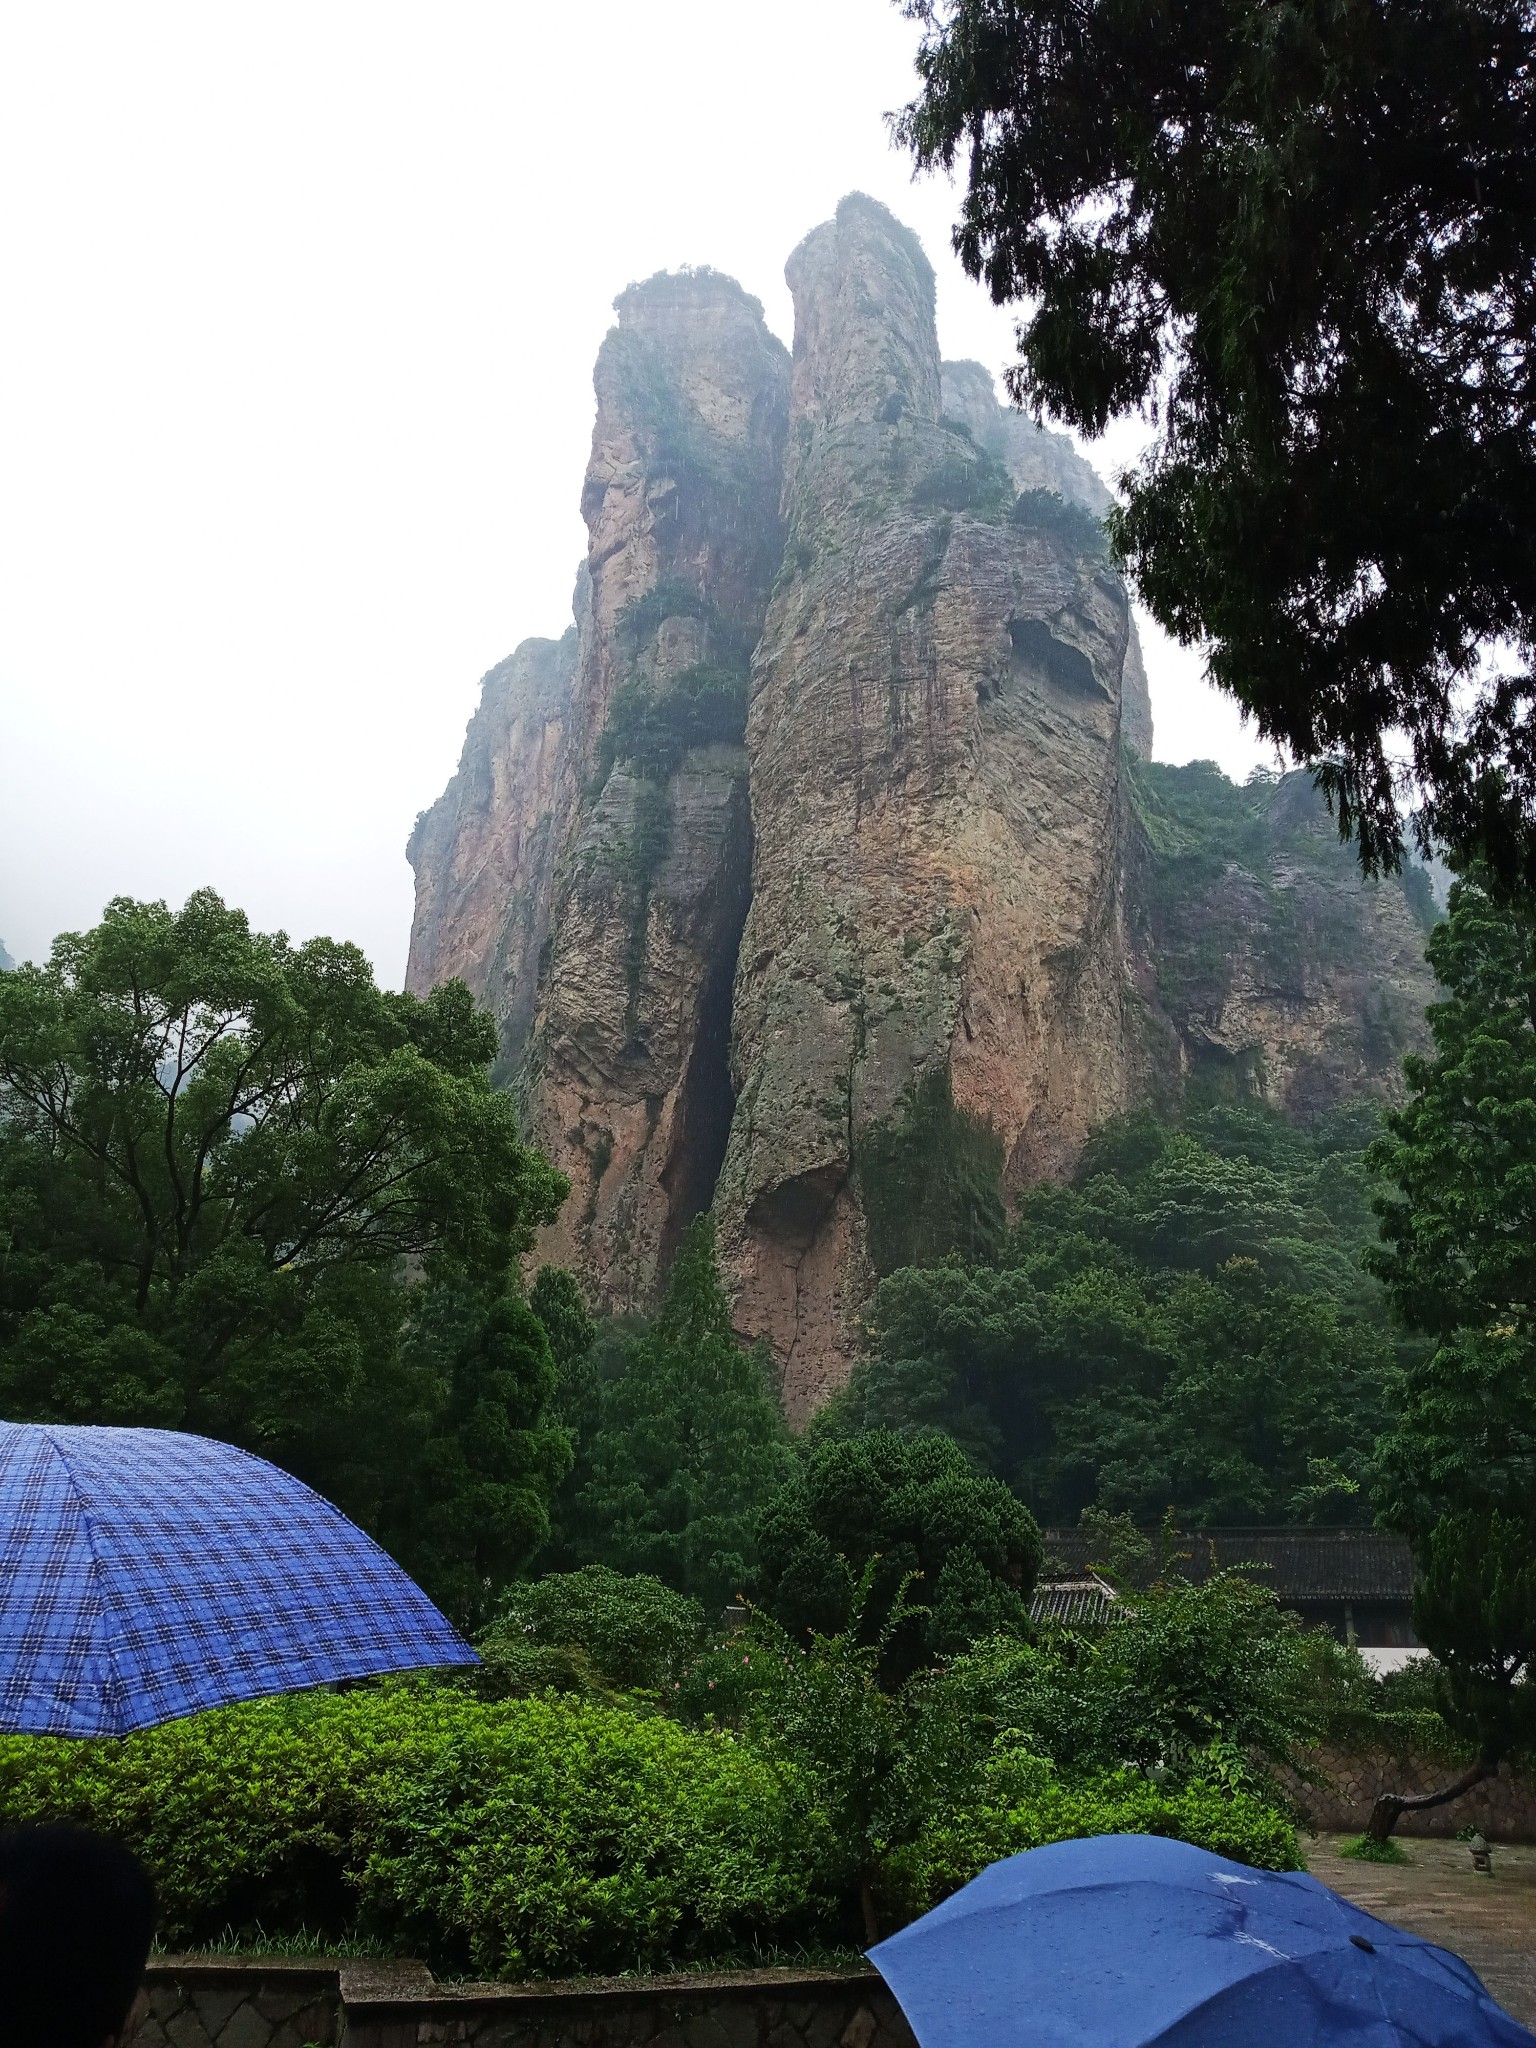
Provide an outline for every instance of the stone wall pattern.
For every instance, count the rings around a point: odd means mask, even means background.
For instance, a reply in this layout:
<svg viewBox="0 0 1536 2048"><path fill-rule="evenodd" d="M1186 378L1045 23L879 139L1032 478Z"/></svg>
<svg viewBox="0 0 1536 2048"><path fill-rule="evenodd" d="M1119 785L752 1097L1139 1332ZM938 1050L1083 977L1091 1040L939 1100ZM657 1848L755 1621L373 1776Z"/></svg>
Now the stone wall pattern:
<svg viewBox="0 0 1536 2048"><path fill-rule="evenodd" d="M437 1984L418 1962L337 1961L332 1963L232 1962L172 1957L157 1961L149 1973L151 2015L140 2038L141 2048L409 2048L431 2044L474 2044L474 2048L915 2048L914 2038L891 1994L873 1971L765 1971L529 1985Z"/></svg>
<svg viewBox="0 0 1536 2048"><path fill-rule="evenodd" d="M1293 1773L1280 1773L1284 1788L1307 1826L1318 1833L1352 1833L1364 1830L1377 1796L1388 1791L1416 1796L1434 1791L1454 1777L1461 1766L1421 1757L1353 1752L1325 1746L1311 1760L1325 1782L1312 1786ZM1448 1839L1468 1828L1477 1827L1493 1842L1536 1842L1536 1784L1506 1768L1449 1804L1420 1813L1404 1813L1394 1831L1402 1836Z"/></svg>

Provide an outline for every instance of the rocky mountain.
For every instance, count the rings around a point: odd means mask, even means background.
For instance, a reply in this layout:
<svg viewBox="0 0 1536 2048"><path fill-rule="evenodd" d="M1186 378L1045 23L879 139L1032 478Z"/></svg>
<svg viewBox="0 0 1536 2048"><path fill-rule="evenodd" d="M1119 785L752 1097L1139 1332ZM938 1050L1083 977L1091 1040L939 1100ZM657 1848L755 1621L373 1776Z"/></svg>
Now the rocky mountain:
<svg viewBox="0 0 1536 2048"><path fill-rule="evenodd" d="M712 1203L740 1330L771 1345L791 1418L802 1421L848 1374L873 1278L975 1223L981 1185L1011 1193L1071 1166L1090 1127L1140 1099L1174 1100L1185 1087L1262 1095L1303 1116L1358 1088L1389 1092L1428 995L1420 901L1396 882L1365 888L1304 777L1237 790L1213 771L1159 768L1135 624L1099 524L1110 495L1070 442L1001 407L983 366L939 360L932 272L915 237L878 204L855 194L789 258L796 331L791 359L740 287L709 270L655 278L625 291L596 365L597 419L581 504L590 540L566 637L526 643L486 677L457 774L410 838L418 891L407 986L461 974L500 1021L502 1073L573 1192L540 1254L572 1265L605 1310L646 1306L689 1219Z"/></svg>
<svg viewBox="0 0 1536 2048"><path fill-rule="evenodd" d="M6 972L13 971L15 964L2 942L0 942L0 972Z"/></svg>

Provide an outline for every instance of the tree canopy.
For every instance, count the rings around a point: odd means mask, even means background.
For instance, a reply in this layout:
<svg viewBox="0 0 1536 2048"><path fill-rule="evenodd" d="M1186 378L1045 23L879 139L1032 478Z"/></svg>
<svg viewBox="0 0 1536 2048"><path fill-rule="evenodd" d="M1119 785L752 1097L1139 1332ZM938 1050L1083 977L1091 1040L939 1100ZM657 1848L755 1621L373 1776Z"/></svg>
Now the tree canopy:
<svg viewBox="0 0 1536 2048"><path fill-rule="evenodd" d="M1112 418L1141 409L1157 427L1110 528L1153 615L1182 641L1207 643L1212 677L1255 714L1261 732L1315 767L1369 868L1400 856L1405 779L1421 791L1424 835L1481 851L1502 876L1536 877L1536 523L1536 402L1531 355L1536 303L1536 24L1526 0L1358 0L1277 10L1253 0L903 0L923 28L918 94L896 125L920 167L961 165L968 182L954 245L999 303L1022 304L1012 395L1095 436Z"/></svg>
<svg viewBox="0 0 1536 2048"><path fill-rule="evenodd" d="M1428 1011L1435 1055L1405 1062L1411 1093L1372 1155L1386 1185L1378 1201L1383 1242L1369 1257L1404 1319L1436 1340L1400 1377L1393 1426L1381 1445L1379 1499L1384 1516L1410 1535L1418 1568L1414 1625L1445 1668L1449 1716L1478 1751L1474 1776L1536 1737L1536 1254L1536 911L1528 898L1497 902L1476 876L1453 885L1448 919L1431 935L1430 956L1447 997ZM1385 1833L1396 1813L1389 1806L1376 1831Z"/></svg>
<svg viewBox="0 0 1536 2048"><path fill-rule="evenodd" d="M1073 1521L1089 1505L1155 1520L1169 1504L1205 1523L1357 1518L1367 1513L1373 1440L1384 1422L1383 1387L1395 1356L1378 1291L1358 1267L1372 1221L1360 1139L1374 1122L1346 1112L1304 1134L1259 1109L1220 1106L1191 1112L1182 1131L1145 1112L1108 1125L1090 1141L1074 1185L1042 1185L1026 1196L995 1260L902 1269L882 1281L866 1314L868 1352L816 1431L945 1431L981 1469L1005 1478L1043 1519Z"/></svg>
<svg viewBox="0 0 1536 2048"><path fill-rule="evenodd" d="M1000 1481L976 1474L957 1445L941 1435L876 1430L815 1443L796 1472L757 1515L758 1593L766 1609L795 1635L810 1629L831 1637L855 1619L868 1638L887 1638L887 1662L893 1670L908 1669L998 1631L1027 1629L1029 1601L1042 1556L1039 1532L1029 1513ZM903 1620L897 1602L914 1610Z"/></svg>
<svg viewBox="0 0 1536 2048"><path fill-rule="evenodd" d="M278 1459L356 1513L462 1608L471 1588L504 1573L545 1531L545 1498L569 1459L563 1435L543 1418L555 1375L546 1333L521 1299L517 1260L563 1199L565 1183L520 1137L511 1101L488 1085L495 1029L457 982L424 999L380 991L356 947L253 933L244 915L204 889L180 910L118 898L91 932L61 935L48 962L0 978L0 1411L15 1419L157 1424L208 1433Z"/></svg>
<svg viewBox="0 0 1536 2048"><path fill-rule="evenodd" d="M610 1331L595 1360L572 1356L563 1370L561 1412L577 1438L577 1463L557 1505L554 1538L544 1559L551 1565L603 1564L623 1573L651 1574L717 1612L741 1590L753 1566L753 1513L793 1465L793 1454L764 1356L737 1343L719 1274L712 1221L703 1215L689 1227L675 1256L662 1302L648 1325Z"/></svg>

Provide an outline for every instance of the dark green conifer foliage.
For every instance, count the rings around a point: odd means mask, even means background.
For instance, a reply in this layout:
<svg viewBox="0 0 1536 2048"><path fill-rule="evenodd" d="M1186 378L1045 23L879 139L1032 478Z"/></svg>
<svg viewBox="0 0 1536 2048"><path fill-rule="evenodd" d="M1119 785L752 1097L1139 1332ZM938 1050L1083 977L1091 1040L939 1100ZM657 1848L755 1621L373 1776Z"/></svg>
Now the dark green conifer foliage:
<svg viewBox="0 0 1536 2048"><path fill-rule="evenodd" d="M753 1565L753 1513L788 1471L794 1459L761 1352L742 1348L735 1337L716 1262L713 1223L706 1215L693 1222L680 1245L657 1316L637 1334L621 1336L587 1410L592 1420L579 1448L576 1483L561 1502L552 1559L564 1564L603 1563L620 1572L646 1572L717 1611L740 1591Z"/></svg>
<svg viewBox="0 0 1536 2048"><path fill-rule="evenodd" d="M1396 1423L1381 1445L1380 1501L1386 1517L1409 1534L1420 1569L1415 1626L1447 1668L1447 1709L1485 1770L1536 1736L1536 909L1528 900L1497 901L1476 875L1453 885L1448 919L1431 935L1430 956L1448 998L1429 1011L1435 1056L1405 1063L1412 1094L1372 1156L1385 1184L1380 1209L1383 1245L1370 1259L1405 1319L1438 1341L1402 1375ZM1381 1807L1372 1831L1384 1839L1404 1802Z"/></svg>
<svg viewBox="0 0 1536 2048"><path fill-rule="evenodd" d="M1389 737L1406 733L1427 827L1448 844L1480 845L1506 877L1536 877L1536 528L1536 409L1531 402L1536 245L1536 29L1527 0L1363 0L1279 9L1251 0L901 0L923 27L918 95L896 126L920 166L959 167L967 182L955 248L997 301L1024 307L1012 393L1093 436L1115 417L1150 407L1158 432L1109 524L1143 599L1172 634L1209 645L1211 673L1302 761L1315 764L1368 865L1395 861L1404 836Z"/></svg>
<svg viewBox="0 0 1536 2048"><path fill-rule="evenodd" d="M838 1634L855 1618L865 1641L883 1641L886 1675L897 1676L994 1632L1027 1629L1028 1603L1041 1559L1040 1534L1026 1508L998 1481L977 1475L958 1446L940 1434L904 1436L879 1430L812 1443L799 1470L763 1508L757 1519L758 1593L764 1607L793 1634ZM915 1610L890 1631L893 1605L902 1598Z"/></svg>

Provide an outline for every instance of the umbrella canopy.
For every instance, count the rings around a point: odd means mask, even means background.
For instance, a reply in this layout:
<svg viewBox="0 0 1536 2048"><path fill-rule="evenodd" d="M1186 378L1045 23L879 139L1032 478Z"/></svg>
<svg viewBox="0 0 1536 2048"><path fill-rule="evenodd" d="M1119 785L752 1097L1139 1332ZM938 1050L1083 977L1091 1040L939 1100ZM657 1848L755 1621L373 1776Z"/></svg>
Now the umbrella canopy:
<svg viewBox="0 0 1536 2048"><path fill-rule="evenodd" d="M232 1701L409 1668L472 1664L476 1654L404 1572L331 1504L280 1469L221 1442L155 1429L0 1424L0 1731L75 1736L117 1735Z"/></svg>
<svg viewBox="0 0 1536 2048"><path fill-rule="evenodd" d="M1147 1836L1104 1836L1046 1846L995 1864L938 1908L870 1952L924 2048L1137 2048L1150 2043L1193 2048L1532 2048L1533 2037L1493 2002L1472 1969L1458 1958L1368 1915L1305 1874L1256 1871L1183 1843Z"/></svg>

